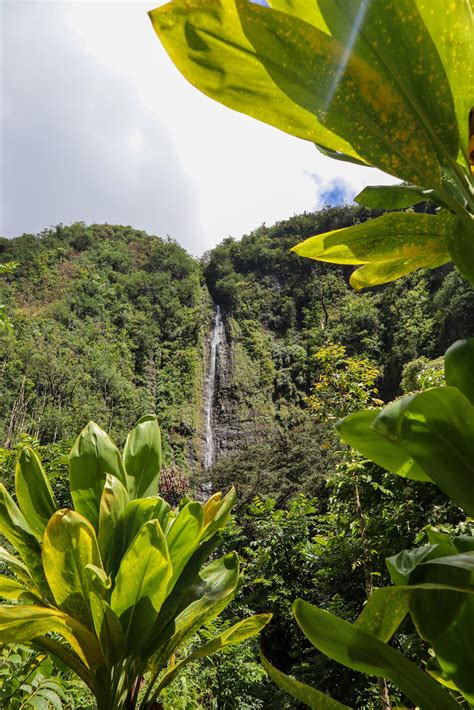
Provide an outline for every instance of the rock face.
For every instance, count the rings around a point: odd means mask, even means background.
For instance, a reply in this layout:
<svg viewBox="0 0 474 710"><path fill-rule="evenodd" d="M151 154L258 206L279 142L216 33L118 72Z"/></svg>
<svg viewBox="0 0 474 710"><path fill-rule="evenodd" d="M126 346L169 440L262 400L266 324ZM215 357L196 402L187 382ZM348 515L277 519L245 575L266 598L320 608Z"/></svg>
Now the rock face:
<svg viewBox="0 0 474 710"><path fill-rule="evenodd" d="M215 461L233 452L260 441L274 418L270 383L262 382L261 373L261 362L244 346L242 333L236 323L225 315L217 305L215 312L212 328L208 338L206 372L203 408L203 449L202 464L205 469L210 468Z"/></svg>

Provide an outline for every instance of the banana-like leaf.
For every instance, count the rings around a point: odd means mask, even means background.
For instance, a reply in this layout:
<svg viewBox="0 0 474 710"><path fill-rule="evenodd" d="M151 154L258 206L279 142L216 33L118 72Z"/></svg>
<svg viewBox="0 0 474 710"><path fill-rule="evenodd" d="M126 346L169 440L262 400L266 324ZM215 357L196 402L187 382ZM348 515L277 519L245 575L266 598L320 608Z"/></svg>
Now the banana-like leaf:
<svg viewBox="0 0 474 710"><path fill-rule="evenodd" d="M415 0L392 0L382 3L353 2L349 0L318 0L318 4L333 36L340 41L349 52L366 62L372 68L376 68L381 78L380 88L389 86L402 97L407 110L413 117L408 125L402 119L396 124L401 138L399 149L403 160L409 161L410 155L405 149L404 127L414 125L429 137L441 163L448 166L450 159L456 159L459 147L459 137L456 124L453 99L447 75L435 45L419 12ZM445 27L456 33L452 16L447 16ZM430 76L436 78L439 94L430 86ZM429 184L413 180L415 184ZM359 91L363 90L363 85L359 85ZM394 144L391 150L397 150Z"/></svg>
<svg viewBox="0 0 474 710"><path fill-rule="evenodd" d="M454 102L458 130L464 155L468 154L468 123L467 119L474 94L474 44L472 40L474 33L474 14L471 0L437 0L435 12L432 0L416 0L417 8L432 38L444 67L449 83Z"/></svg>
<svg viewBox="0 0 474 710"><path fill-rule="evenodd" d="M357 158L357 154L349 143L324 126L314 114L294 102L270 77L256 51L243 32L234 0L176 0L149 12L154 29L170 57L187 80L207 95L227 106L303 139L326 146Z"/></svg>
<svg viewBox="0 0 474 710"><path fill-rule="evenodd" d="M41 548L37 539L33 534L28 524L20 510L10 495L5 488L3 484L0 484L0 532L10 543L17 551L26 566L31 577L34 583L45 597L49 599L50 591L44 573L41 558Z"/></svg>
<svg viewBox="0 0 474 710"><path fill-rule="evenodd" d="M5 563L10 571L14 573L17 578L23 582L27 586L31 586L32 580L27 567L19 558L9 552L4 548L0 546L0 563Z"/></svg>
<svg viewBox="0 0 474 710"><path fill-rule="evenodd" d="M131 498L141 498L157 494L161 465L161 437L159 425L155 416L147 415L140 419L128 435L124 449L123 459L129 481L130 493Z"/></svg>
<svg viewBox="0 0 474 710"><path fill-rule="evenodd" d="M381 285L392 281L421 269L435 269L449 262L451 258L447 253L439 252L433 252L433 253L414 258L400 259L396 259L378 262L372 262L358 268L351 274L350 281L351 286L356 290Z"/></svg>
<svg viewBox="0 0 474 710"><path fill-rule="evenodd" d="M138 533L122 559L111 598L111 608L120 619L128 640L128 651L132 653L138 650L143 643L146 635L157 616L167 593L168 585L172 575L172 566L165 538L158 520L153 520L146 523Z"/></svg>
<svg viewBox="0 0 474 710"><path fill-rule="evenodd" d="M173 587L199 543L204 522L204 515L203 506L197 502L191 502L182 509L173 523L166 537L169 554L172 565L172 574L168 588L168 595Z"/></svg>
<svg viewBox="0 0 474 710"><path fill-rule="evenodd" d="M360 628L334 616L302 600L296 600L293 605L293 613L300 627L312 644L326 655L344 665L355 670L391 680L422 710L459 710L461 706L438 683L399 653L373 635Z"/></svg>
<svg viewBox="0 0 474 710"><path fill-rule="evenodd" d="M42 554L45 573L56 602L60 608L78 620L84 625L92 629L93 625L89 605L89 595L92 589L90 577L87 571L87 565L101 566L100 554L94 529L87 519L76 512L65 509L59 511L53 515L45 531Z"/></svg>
<svg viewBox="0 0 474 710"><path fill-rule="evenodd" d="M33 594L27 587L13 579L0 575L0 598L15 601L20 601L30 603L40 603L41 599Z"/></svg>
<svg viewBox="0 0 474 710"><path fill-rule="evenodd" d="M181 600L181 610L161 631L154 639L155 652L150 662L150 669L160 670L168 658L183 640L197 631L201 626L214 618L231 602L238 590L241 582L238 557L236 553L231 553L209 564L199 575L196 581L183 594Z"/></svg>
<svg viewBox="0 0 474 710"><path fill-rule="evenodd" d="M315 146L320 153L325 156L337 160L363 166L367 166L368 164L360 159L346 154L339 151L335 151L328 148L319 144L315 143Z"/></svg>
<svg viewBox="0 0 474 710"><path fill-rule="evenodd" d="M27 520L33 533L41 542L48 520L58 508L55 497L37 454L29 447L23 447L19 454L16 466L15 477L15 488L17 500L21 511Z"/></svg>
<svg viewBox="0 0 474 710"><path fill-rule="evenodd" d="M474 515L474 407L458 389L453 387L436 387L423 392L413 397L407 397L382 409L372 425L373 429L410 455L438 487L470 515Z"/></svg>
<svg viewBox="0 0 474 710"><path fill-rule="evenodd" d="M94 635L74 618L55 609L30 605L20 606L6 606L0 605L0 644L29 642L45 634L56 633L62 636L71 646L88 668L96 668L104 662L99 645Z"/></svg>
<svg viewBox="0 0 474 710"><path fill-rule="evenodd" d="M152 653L155 649L157 641L163 630L178 613L184 609L189 600L187 597L190 588L195 584L202 567L205 562L218 546L222 539L222 533L218 532L209 539L201 543L197 550L193 553L174 586L172 594L168 595L162 607L158 616L147 635L146 644L147 654Z"/></svg>
<svg viewBox="0 0 474 710"><path fill-rule="evenodd" d="M396 259L430 259L434 253L447 260L450 260L446 239L446 222L444 216L412 213L391 213L352 227L335 230L311 237L291 249L301 256L331 263L356 265L374 262L390 262Z"/></svg>
<svg viewBox="0 0 474 710"><path fill-rule="evenodd" d="M382 641L386 643L390 640L408 613L410 596L414 592L407 587L390 587L374 589L356 622L356 626L372 634Z"/></svg>
<svg viewBox="0 0 474 710"><path fill-rule="evenodd" d="M330 32L317 1L315 0L270 0L269 5L274 9L294 16L309 23L329 35Z"/></svg>
<svg viewBox="0 0 474 710"><path fill-rule="evenodd" d="M122 626L118 617L107 602L99 595L95 593L91 593L90 598L90 606L95 632L100 644L101 650L107 666L111 667L124 658L126 651L126 638Z"/></svg>
<svg viewBox="0 0 474 710"><path fill-rule="evenodd" d="M109 547L112 538L119 518L122 512L129 501L129 496L127 490L117 478L107 473L105 484L102 493L99 510L99 524L98 543L102 559L106 560L108 555Z"/></svg>
<svg viewBox="0 0 474 710"><path fill-rule="evenodd" d="M439 56L412 0L400 0L382 3L355 3L341 0L337 3L318 1L333 37L299 19L243 0L235 0L244 32L271 78L296 104L314 113L324 125L349 142L366 162L411 183L433 187L440 184L439 159L445 164L458 154L459 143L450 88ZM439 95L431 90L430 77L436 77L440 90ZM332 148L332 143L316 141Z"/></svg>
<svg viewBox="0 0 474 710"><path fill-rule="evenodd" d="M94 423L90 422L77 439L71 451L69 458L69 473L71 493L75 509L89 520L97 531L98 530L100 501L106 478L107 473L113 475L127 488L127 483L125 471L118 449L105 432Z"/></svg>
<svg viewBox="0 0 474 710"><path fill-rule="evenodd" d="M400 476L414 480L427 481L431 480L427 475L403 449L393 444L377 432L372 429L371 425L379 414L379 410L364 410L347 416L339 421L336 425L336 429L343 440L366 458L387 470Z"/></svg>
<svg viewBox="0 0 474 710"><path fill-rule="evenodd" d="M474 338L456 341L447 351L444 360L446 385L458 388L473 405L474 403Z"/></svg>
<svg viewBox="0 0 474 710"><path fill-rule="evenodd" d="M430 199L430 190L425 190L411 185L393 185L389 186L370 186L363 189L354 199L356 203L372 209L395 210L402 209Z"/></svg>
<svg viewBox="0 0 474 710"><path fill-rule="evenodd" d="M134 539L145 523L151 520L158 520L164 533L165 532L170 512L170 506L164 499L157 497L150 497L145 499L136 499L128 503L120 515L116 525L109 549L106 568L108 573L115 577L120 565L121 560Z"/></svg>
<svg viewBox="0 0 474 710"><path fill-rule="evenodd" d="M263 628L268 624L272 617L272 614L261 614L249 617L239 622L201 646L174 666L161 680L156 692L156 696L175 679L178 673L182 671L185 666L192 662L209 656L228 646L239 644L248 639L260 633Z"/></svg>
<svg viewBox="0 0 474 710"><path fill-rule="evenodd" d="M349 707L340 703L324 693L285 674L276 668L260 653L260 657L263 667L271 679L284 691L299 701L316 710L349 710Z"/></svg>

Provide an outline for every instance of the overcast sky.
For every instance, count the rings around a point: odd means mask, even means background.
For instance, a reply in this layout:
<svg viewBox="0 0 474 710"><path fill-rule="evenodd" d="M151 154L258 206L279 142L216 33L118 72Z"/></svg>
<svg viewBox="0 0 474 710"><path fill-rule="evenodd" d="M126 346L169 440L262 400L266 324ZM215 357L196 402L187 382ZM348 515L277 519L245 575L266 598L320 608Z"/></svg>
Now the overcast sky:
<svg viewBox="0 0 474 710"><path fill-rule="evenodd" d="M156 37L146 14L158 2L121 2L18 0L0 0L1 81L0 188L0 236L12 237L25 232L37 232L54 224L81 221L130 225L161 236L171 235L193 254L199 255L229 235L238 237L252 229L322 205L351 199L364 185L394 182L382 173L323 158L313 146L225 108L202 95L185 81L169 60Z"/></svg>

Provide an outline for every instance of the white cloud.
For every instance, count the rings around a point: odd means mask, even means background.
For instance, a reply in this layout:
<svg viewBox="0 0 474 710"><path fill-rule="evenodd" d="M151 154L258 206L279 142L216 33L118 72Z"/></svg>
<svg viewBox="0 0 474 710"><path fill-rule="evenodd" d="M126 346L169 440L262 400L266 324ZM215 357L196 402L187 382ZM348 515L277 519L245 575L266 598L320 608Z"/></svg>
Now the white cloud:
<svg viewBox="0 0 474 710"><path fill-rule="evenodd" d="M3 2L2 47L6 58L2 94L7 100L2 131L4 181L2 197L10 206L3 209L1 233L11 236L26 230L37 231L50 224L78 219L130 224L157 234L169 233L194 254L199 254L229 234L237 237L264 222L268 224L305 210L315 209L320 203L312 174L325 185L342 178L355 195L367 183L394 182L378 172L324 158L310 145L223 107L204 96L185 81L167 57L155 35L146 14L154 2L48 2Z"/></svg>

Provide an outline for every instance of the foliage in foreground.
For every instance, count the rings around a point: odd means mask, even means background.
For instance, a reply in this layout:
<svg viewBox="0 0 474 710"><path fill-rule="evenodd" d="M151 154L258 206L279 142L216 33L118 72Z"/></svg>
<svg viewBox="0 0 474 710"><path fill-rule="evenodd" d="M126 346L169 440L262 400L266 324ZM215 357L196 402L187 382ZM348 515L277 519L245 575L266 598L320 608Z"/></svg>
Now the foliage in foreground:
<svg viewBox="0 0 474 710"><path fill-rule="evenodd" d="M69 457L69 480L74 509L59 509L54 495L37 454L29 446L20 449L14 481L18 506L2 484L0 488L0 530L17 554L1 549L0 558L12 575L0 577L0 596L17 603L0 605L0 644L24 643L53 654L83 680L95 697L98 710L155 707L161 692L187 664L257 634L271 618L269 614L249 617L218 634L175 663L170 660L185 639L215 617L231 602L242 582L237 554L230 553L203 566L221 538L221 531L228 519L235 496L233 489L224 497L216 493L203 505L185 498L176 510L155 494L160 476L161 440L156 417L144 416L129 434L122 456L108 436L93 422L78 437Z"/></svg>
<svg viewBox="0 0 474 710"><path fill-rule="evenodd" d="M300 255L334 263L360 265L350 278L357 289L390 281L420 268L434 268L452 260L469 281L474 279L474 193L470 110L474 103L474 78L473 13L471 0L443 1L436 13L430 0L391 0L387 2L347 2L269 0L268 7L248 0L174 0L150 13L151 21L168 54L185 77L207 95L224 104L313 143L325 154L337 159L376 167L404 181L402 185L366 188L356 199L365 206L398 210L430 199L438 206L437 215L396 212L364 224L315 236L294 247Z"/></svg>
<svg viewBox="0 0 474 710"><path fill-rule="evenodd" d="M474 565L474 537L471 533L454 537L442 531L432 528L428 533L428 544L390 557L387 564L394 586L375 590L355 624L351 624L300 599L293 604L293 613L303 632L315 647L335 660L353 669L391 680L421 709L440 710L474 705L474 685L472 674L474 659L471 642L474 625L473 577ZM381 410L368 409L348 416L337 425L343 439L371 461L404 478L434 483L470 517L474 516L474 501L472 493L474 425L474 391L472 381L474 362L474 339L456 342L445 355L445 386L433 387L389 404ZM408 613L411 617L419 634L431 647L425 673L388 644ZM340 708L345 707L275 669L263 658L264 665L272 678L288 692L312 707Z"/></svg>

